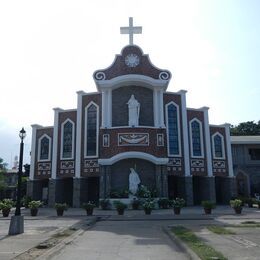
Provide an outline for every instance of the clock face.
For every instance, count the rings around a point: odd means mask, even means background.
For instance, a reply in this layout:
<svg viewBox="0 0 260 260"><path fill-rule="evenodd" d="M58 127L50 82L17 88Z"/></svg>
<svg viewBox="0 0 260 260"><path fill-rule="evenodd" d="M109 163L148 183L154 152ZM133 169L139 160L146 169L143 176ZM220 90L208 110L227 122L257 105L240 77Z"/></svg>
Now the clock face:
<svg viewBox="0 0 260 260"><path fill-rule="evenodd" d="M136 67L139 63L140 62L139 57L135 54L128 54L125 59L125 64L129 67Z"/></svg>

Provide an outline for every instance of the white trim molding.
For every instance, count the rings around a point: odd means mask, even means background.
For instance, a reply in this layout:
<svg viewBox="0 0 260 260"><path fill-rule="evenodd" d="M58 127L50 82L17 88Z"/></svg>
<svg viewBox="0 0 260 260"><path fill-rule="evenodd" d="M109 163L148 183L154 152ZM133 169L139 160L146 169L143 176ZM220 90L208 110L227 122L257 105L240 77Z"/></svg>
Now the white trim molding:
<svg viewBox="0 0 260 260"><path fill-rule="evenodd" d="M74 123L71 119L67 118L61 125L61 141L60 152L60 156L61 160L73 160L74 158L75 139L75 121ZM63 157L63 145L64 129L64 125L68 122L72 124L72 150L71 157L66 157L68 158Z"/></svg>
<svg viewBox="0 0 260 260"><path fill-rule="evenodd" d="M212 159L211 150L210 133L209 120L208 116L208 112L209 108L207 107L203 107L204 117L204 122L205 140L206 143L205 147L206 151L207 165L207 169L208 175L209 177L213 177L213 172Z"/></svg>
<svg viewBox="0 0 260 260"><path fill-rule="evenodd" d="M221 133L217 132L215 133L211 136L212 148L213 159L225 159L225 152L224 137ZM222 156L220 157L216 156L215 147L215 142L214 140L215 136L219 136L221 138L221 142Z"/></svg>
<svg viewBox="0 0 260 260"><path fill-rule="evenodd" d="M51 161L51 147L52 149L51 137L48 135L47 134L43 134L38 140L38 162L42 162ZM49 142L48 158L46 159L42 159L40 158L41 146L41 142L43 138L47 138Z"/></svg>
<svg viewBox="0 0 260 260"><path fill-rule="evenodd" d="M53 137L53 141L52 158L51 178L54 179L56 179L57 173L57 166L58 148L58 133L59 113L63 111L62 109L58 108L54 108L54 120Z"/></svg>
<svg viewBox="0 0 260 260"><path fill-rule="evenodd" d="M100 159L98 160L98 164L103 165L111 165L121 160L132 158L136 158L146 160L151 162L157 165L165 165L167 164L169 159L167 158L160 158L153 156L153 155L141 152L125 152L116 155L110 158L106 159Z"/></svg>
<svg viewBox="0 0 260 260"><path fill-rule="evenodd" d="M97 158L99 153L99 107L95 102L91 101L85 108L85 121L84 138L84 158ZM94 105L96 107L97 111L96 118L97 116L96 123L96 154L94 155L88 156L87 153L87 128L88 112L88 108L92 105Z"/></svg>
<svg viewBox="0 0 260 260"><path fill-rule="evenodd" d="M190 120L189 125L190 142L190 146L191 156L193 158L204 158L204 143L202 123L198 118L192 118L194 119ZM193 150L193 144L192 127L192 123L196 121L199 124L200 136L201 155L199 156L194 155Z"/></svg>
<svg viewBox="0 0 260 260"><path fill-rule="evenodd" d="M170 103L165 104L165 112L166 124L167 142L167 148L168 156L171 157L181 157L181 142L180 138L181 138L180 124L180 120L179 105L172 101L168 102ZM168 118L168 108L171 104L172 105L176 107L177 113L177 121L178 137L178 141L179 153L177 154L170 154L170 150L169 135Z"/></svg>
<svg viewBox="0 0 260 260"><path fill-rule="evenodd" d="M34 124L35 125L31 125L32 129L31 150L30 167L30 172L29 179L32 180L34 179L35 167L36 151L36 137L37 129L42 127L40 125Z"/></svg>
<svg viewBox="0 0 260 260"><path fill-rule="evenodd" d="M154 79L151 77L143 75L135 74L129 74L131 75L126 75L118 76L112 79L108 80L96 80L95 77L94 77L97 88L99 92L100 92L105 89L113 89L111 90L127 85L139 85L152 89L157 88L165 90L167 89L170 80ZM94 72L94 76L95 74L97 72Z"/></svg>
<svg viewBox="0 0 260 260"><path fill-rule="evenodd" d="M189 142L188 125L187 116L186 99L186 95L187 91L185 90L181 90L177 93L181 95L181 103L182 121L182 126L183 144L184 162L185 176L191 176L190 167L190 159Z"/></svg>
<svg viewBox="0 0 260 260"><path fill-rule="evenodd" d="M75 166L75 176L76 178L80 178L81 174L81 150L82 144L81 140L82 128L82 101L83 95L87 94L83 91L78 91L77 94L77 119L76 138L76 147Z"/></svg>
<svg viewBox="0 0 260 260"><path fill-rule="evenodd" d="M226 143L227 155L228 167L229 177L234 177L233 166L232 155L231 148L230 131L230 124L226 123L225 126Z"/></svg>

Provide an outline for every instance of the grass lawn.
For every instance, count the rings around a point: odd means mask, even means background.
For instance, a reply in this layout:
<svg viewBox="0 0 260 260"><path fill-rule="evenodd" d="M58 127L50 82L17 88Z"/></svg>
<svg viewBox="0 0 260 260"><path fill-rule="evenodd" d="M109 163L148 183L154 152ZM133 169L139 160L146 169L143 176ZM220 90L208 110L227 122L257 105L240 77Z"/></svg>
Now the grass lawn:
<svg viewBox="0 0 260 260"><path fill-rule="evenodd" d="M189 246L202 260L216 259L217 260L228 260L222 254L210 246L206 244L199 238L190 230L182 226L176 226L171 228L172 231L175 235Z"/></svg>
<svg viewBox="0 0 260 260"><path fill-rule="evenodd" d="M235 232L224 227L213 225L209 225L211 226L207 226L207 229L216 234L223 235L232 235L236 234Z"/></svg>

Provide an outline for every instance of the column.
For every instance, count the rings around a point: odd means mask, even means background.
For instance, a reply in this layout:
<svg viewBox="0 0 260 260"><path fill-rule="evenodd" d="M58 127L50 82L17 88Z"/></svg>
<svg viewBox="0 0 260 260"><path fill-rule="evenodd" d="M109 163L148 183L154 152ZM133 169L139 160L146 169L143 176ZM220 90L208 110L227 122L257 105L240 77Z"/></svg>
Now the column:
<svg viewBox="0 0 260 260"><path fill-rule="evenodd" d="M53 207L56 201L56 180L54 179L49 179L48 188L48 205L49 207Z"/></svg>
<svg viewBox="0 0 260 260"><path fill-rule="evenodd" d="M162 89L158 91L158 106L159 122L159 127L165 127L164 118L164 108L163 95L163 91Z"/></svg>
<svg viewBox="0 0 260 260"><path fill-rule="evenodd" d="M112 127L112 91L110 88L108 91L107 100L108 98L107 106L108 116L108 120L107 127Z"/></svg>
<svg viewBox="0 0 260 260"><path fill-rule="evenodd" d="M76 178L80 178L81 174L81 149L82 139L81 141L82 133L82 98L85 93L86 92L80 91L78 91L77 94L77 121L76 140L76 147L75 166L75 176Z"/></svg>
<svg viewBox="0 0 260 260"><path fill-rule="evenodd" d="M210 132L209 127L208 110L210 108L206 107L203 107L204 119L204 123L205 141L206 155L207 167L208 177L213 177L212 159L211 149Z"/></svg>
<svg viewBox="0 0 260 260"><path fill-rule="evenodd" d="M225 123L227 124L223 125L225 126L225 130L226 144L227 155L228 167L228 171L229 177L234 177L233 167L232 156L231 148L230 131L230 124Z"/></svg>
<svg viewBox="0 0 260 260"><path fill-rule="evenodd" d="M30 171L29 180L33 180L34 179L35 171L35 165L37 152L36 149L36 137L37 129L42 126L35 124L30 126L32 126L32 133L31 150L31 154L30 167Z"/></svg>
<svg viewBox="0 0 260 260"><path fill-rule="evenodd" d="M154 88L153 95L153 101L154 117L154 126L157 127L159 126L158 117L158 100L157 95L158 91L155 89Z"/></svg>
<svg viewBox="0 0 260 260"><path fill-rule="evenodd" d="M51 177L52 179L56 179L57 171L57 159L58 153L57 155L58 147L58 133L59 121L58 123L59 117L59 112L60 112L63 110L59 108L54 108L54 120L53 137L53 141L52 158L52 166Z"/></svg>
<svg viewBox="0 0 260 260"><path fill-rule="evenodd" d="M105 91L102 91L102 111L101 115L102 117L101 126L102 128L106 127L106 95Z"/></svg>
<svg viewBox="0 0 260 260"><path fill-rule="evenodd" d="M106 166L102 165L100 167L100 183L99 187L100 185L99 195L100 199L104 199L106 198L105 194L106 188Z"/></svg>
<svg viewBox="0 0 260 260"><path fill-rule="evenodd" d="M165 165L161 165L162 182L162 193L163 197L168 197L168 179L167 166Z"/></svg>
<svg viewBox="0 0 260 260"><path fill-rule="evenodd" d="M184 167L185 172L185 176L191 176L190 169L190 153L189 148L188 129L187 117L186 98L186 92L188 91L182 90L177 93L180 93L181 97L181 107L182 123L183 141L183 149L184 165L181 167Z"/></svg>
<svg viewBox="0 0 260 260"><path fill-rule="evenodd" d="M73 207L80 207L80 200L81 182L81 178L73 178Z"/></svg>
<svg viewBox="0 0 260 260"><path fill-rule="evenodd" d="M160 197L164 196L163 195L162 179L161 172L161 167L160 165L156 165L155 168L156 173L155 171L156 184L157 196Z"/></svg>

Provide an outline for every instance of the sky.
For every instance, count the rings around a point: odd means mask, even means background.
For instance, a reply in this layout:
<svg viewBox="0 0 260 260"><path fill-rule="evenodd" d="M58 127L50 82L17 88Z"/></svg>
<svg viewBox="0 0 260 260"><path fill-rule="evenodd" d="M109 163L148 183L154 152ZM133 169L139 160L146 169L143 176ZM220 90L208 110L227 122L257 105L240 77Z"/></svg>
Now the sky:
<svg viewBox="0 0 260 260"><path fill-rule="evenodd" d="M82 90L86 92L97 91L92 75L94 71L110 66L114 59L128 43L128 35L120 35L120 26L128 26L128 18L133 17L135 26L142 26L144 33L134 36L134 44L140 46L145 54L149 54L152 63L159 68L170 70L173 76L167 90L176 92L182 89L187 90L187 106L197 108L204 106L210 107L209 118L211 124L229 123L235 125L240 122L260 120L259 111L260 105L260 1L256 0L160 0L97 0L93 1L39 0L8 1L0 0L0 88L1 92L0 107L0 157L12 167L14 156L19 154L19 131L23 126L27 133L25 141L24 163L30 163L31 135L31 124L39 124L45 126L53 125L54 106L64 109L76 108L77 95L76 91Z"/></svg>

